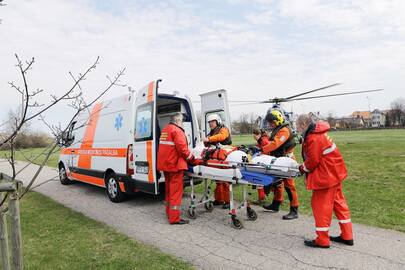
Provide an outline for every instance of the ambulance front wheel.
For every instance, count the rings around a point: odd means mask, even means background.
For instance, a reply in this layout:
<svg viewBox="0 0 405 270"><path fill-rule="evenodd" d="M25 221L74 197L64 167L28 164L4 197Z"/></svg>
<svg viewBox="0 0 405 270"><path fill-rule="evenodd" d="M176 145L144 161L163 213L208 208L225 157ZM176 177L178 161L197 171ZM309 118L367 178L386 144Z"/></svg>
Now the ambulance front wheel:
<svg viewBox="0 0 405 270"><path fill-rule="evenodd" d="M107 194L109 198L112 202L117 203L124 201L126 199L126 195L121 189L115 173L110 173L106 175L105 183L107 191Z"/></svg>
<svg viewBox="0 0 405 270"><path fill-rule="evenodd" d="M64 165L62 164L60 164L59 167L59 178L62 185L68 185L72 183L74 182L68 178L66 170Z"/></svg>

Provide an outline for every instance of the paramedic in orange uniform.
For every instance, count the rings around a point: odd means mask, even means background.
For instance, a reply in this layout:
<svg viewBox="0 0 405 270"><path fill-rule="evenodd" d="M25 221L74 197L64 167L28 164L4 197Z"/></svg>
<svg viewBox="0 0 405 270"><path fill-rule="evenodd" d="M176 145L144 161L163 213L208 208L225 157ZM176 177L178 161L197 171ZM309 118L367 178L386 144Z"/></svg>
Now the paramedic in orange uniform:
<svg viewBox="0 0 405 270"><path fill-rule="evenodd" d="M311 203L315 222L317 238L314 240L305 240L305 245L312 247L329 248L330 244L330 240L348 245L353 245L353 240L352 225L350 217L350 211L342 191L342 182L347 176L347 170L342 156L336 145L327 134L330 128L329 123L321 121L313 122L309 115L301 115L298 119L297 124L297 128L299 132L304 134L304 140L302 150L304 162L300 167L300 171L305 174L307 190L313 190ZM332 219L332 212L334 212L338 220L341 232L340 236L333 237L329 237L329 230Z"/></svg>
<svg viewBox="0 0 405 270"><path fill-rule="evenodd" d="M267 144L263 144L261 140L262 139L260 135L253 134L255 139L261 147L262 153L277 157L282 157L284 156L294 158L294 154L293 153L295 145L295 141L294 136L288 122L284 121L284 118L281 112L277 110L272 110L266 114L266 120L272 129L271 135ZM298 207L299 205L297 191L295 186L294 179L290 178L291 179L283 179L282 184L275 187L275 194L272 203L269 205L264 205L263 208L270 211L278 212L283 199L283 192L284 186L290 202L290 212L282 217L286 220L298 218Z"/></svg>
<svg viewBox="0 0 405 270"><path fill-rule="evenodd" d="M165 180L165 188L166 214L170 224L188 224L189 220L185 220L180 217L181 211L181 204L183 193L183 182L184 170L187 170L187 161L194 159L188 148L188 145L185 133L182 127L183 120L183 116L181 113L177 113L172 116L168 125L163 128L160 139L157 162L157 169L164 172Z"/></svg>
<svg viewBox="0 0 405 270"><path fill-rule="evenodd" d="M209 145L214 145L218 143L224 145L228 145L232 144L230 133L227 127L223 125L220 117L217 113L209 115L207 120L209 124L210 128L210 132L207 137L203 139L204 144L208 146ZM215 191L215 198L214 205L223 205L224 210L225 209L229 208L230 197L229 194L229 183L225 182L221 182L217 181Z"/></svg>

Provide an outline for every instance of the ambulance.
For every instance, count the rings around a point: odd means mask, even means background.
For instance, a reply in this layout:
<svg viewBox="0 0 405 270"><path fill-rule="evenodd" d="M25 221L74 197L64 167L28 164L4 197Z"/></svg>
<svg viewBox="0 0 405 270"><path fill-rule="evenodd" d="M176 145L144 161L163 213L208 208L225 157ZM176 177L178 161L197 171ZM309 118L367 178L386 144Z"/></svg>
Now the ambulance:
<svg viewBox="0 0 405 270"><path fill-rule="evenodd" d="M113 202L120 202L124 200L127 194L142 192L159 195L164 178L163 173L157 170L157 155L160 133L164 126L168 124L171 115L178 112L182 113L184 117L184 128L190 150L194 148L209 131L209 126L206 120L209 115L213 113L219 114L225 125L230 127L229 110L226 90L218 90L205 93L200 95L202 128L200 129L196 112L190 99L186 96L180 96L178 92L171 94L159 93L159 87L161 79L150 83L136 92L124 95L110 100L97 103L87 112L83 112L75 118L61 141L61 148L58 166L60 182L65 185L78 181L105 188L109 199Z"/></svg>

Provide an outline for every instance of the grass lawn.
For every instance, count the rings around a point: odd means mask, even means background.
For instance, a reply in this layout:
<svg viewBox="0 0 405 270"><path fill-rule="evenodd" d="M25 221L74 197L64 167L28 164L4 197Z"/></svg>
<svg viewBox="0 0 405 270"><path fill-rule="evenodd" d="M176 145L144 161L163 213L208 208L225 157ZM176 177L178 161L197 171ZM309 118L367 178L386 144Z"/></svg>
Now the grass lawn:
<svg viewBox="0 0 405 270"><path fill-rule="evenodd" d="M141 269L192 269L191 265L176 258L162 253L158 249L141 244L117 232L105 225L88 218L81 214L73 211L54 201L38 193L30 192L21 202L21 217L23 242L24 264L25 269L120 269Z"/></svg>
<svg viewBox="0 0 405 270"><path fill-rule="evenodd" d="M348 178L343 184L344 192L349 204L354 222L405 232L405 129L400 130L380 130L358 131L330 132L329 134L334 140L343 154L348 170ZM306 213L311 213L310 202L311 191L305 190L304 177L296 178L296 184L301 205L300 211ZM235 145L240 144L253 144L253 140L251 136L234 136L233 141ZM294 152L301 162L301 148L299 145ZM288 209L288 203L284 203L284 209ZM286 193L284 197L288 200ZM254 190L253 194L258 195Z"/></svg>
<svg viewBox="0 0 405 270"><path fill-rule="evenodd" d="M26 161L27 159L32 160L38 156L38 157L35 161L35 163L41 163L45 158L47 154L48 153L44 153L45 148L29 148L27 149L22 149L15 152L15 159L18 160L22 160ZM59 148L57 148L51 155L47 162L47 166L56 167L57 167L59 156ZM4 151L0 151L0 158L5 158L5 157L10 155L9 152L10 151L6 151L2 150Z"/></svg>

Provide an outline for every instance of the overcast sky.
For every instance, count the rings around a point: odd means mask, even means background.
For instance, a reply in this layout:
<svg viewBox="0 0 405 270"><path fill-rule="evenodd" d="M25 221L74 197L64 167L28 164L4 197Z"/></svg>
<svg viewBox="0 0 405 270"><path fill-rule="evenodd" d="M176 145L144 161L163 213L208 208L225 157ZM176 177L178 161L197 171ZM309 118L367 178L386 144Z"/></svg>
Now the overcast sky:
<svg viewBox="0 0 405 270"><path fill-rule="evenodd" d="M18 103L18 96L7 86L9 81L21 81L15 66L14 52L24 59L35 57L36 63L29 75L31 89L44 88L47 94L61 94L73 83L67 72L80 73L100 55L101 62L96 71L90 75L83 86L87 97L95 96L106 82L105 75L115 73L123 67L128 68L123 81L136 90L152 80L162 78L161 91L170 93L175 90L185 93L197 100L201 92L223 88L227 89L230 100L258 100L286 96L310 89L338 82L344 85L326 90L323 94L384 88L384 93L333 98L287 104L286 109L293 109L297 112L320 111L325 114L346 115L356 110L368 110L369 102L371 108L387 109L394 98L405 97L405 0L393 0L320 1L314 0L222 0L187 1L177 0L160 1L88 0L17 0L6 0L7 6L0 8L0 91L0 112L3 116ZM234 119L242 112L266 113L267 105L230 107ZM54 122L67 120L69 110L64 103L50 113L48 118ZM127 88L117 88L108 93L109 98L127 93Z"/></svg>

